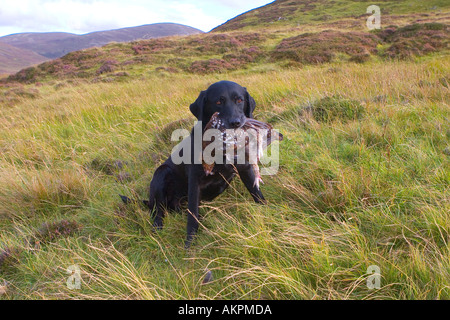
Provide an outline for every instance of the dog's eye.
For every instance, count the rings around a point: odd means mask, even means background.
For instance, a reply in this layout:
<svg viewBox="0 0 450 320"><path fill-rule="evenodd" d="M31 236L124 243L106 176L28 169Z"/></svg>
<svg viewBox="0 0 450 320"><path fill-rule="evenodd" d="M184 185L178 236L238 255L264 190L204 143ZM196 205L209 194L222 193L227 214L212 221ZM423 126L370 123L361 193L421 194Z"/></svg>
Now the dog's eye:
<svg viewBox="0 0 450 320"><path fill-rule="evenodd" d="M241 98L237 98L236 101L238 103L242 103L243 101L243 99Z"/></svg>
<svg viewBox="0 0 450 320"><path fill-rule="evenodd" d="M216 103L217 105L221 105L222 103L221 99L220 101L219 99Z"/></svg>

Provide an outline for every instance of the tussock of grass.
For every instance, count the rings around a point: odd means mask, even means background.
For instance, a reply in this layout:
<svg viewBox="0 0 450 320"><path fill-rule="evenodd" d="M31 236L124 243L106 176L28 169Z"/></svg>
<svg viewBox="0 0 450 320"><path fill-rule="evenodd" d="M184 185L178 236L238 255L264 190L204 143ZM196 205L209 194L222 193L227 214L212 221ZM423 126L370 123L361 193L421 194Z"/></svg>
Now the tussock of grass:
<svg viewBox="0 0 450 320"><path fill-rule="evenodd" d="M323 122L327 123L335 121L348 122L346 121L361 119L365 112L363 105L360 102L337 95L334 96L327 96L309 103L305 106L300 106L283 112L279 115L272 117L268 122L275 123L282 121L295 121L300 123L308 121L309 119L313 119L318 122Z"/></svg>

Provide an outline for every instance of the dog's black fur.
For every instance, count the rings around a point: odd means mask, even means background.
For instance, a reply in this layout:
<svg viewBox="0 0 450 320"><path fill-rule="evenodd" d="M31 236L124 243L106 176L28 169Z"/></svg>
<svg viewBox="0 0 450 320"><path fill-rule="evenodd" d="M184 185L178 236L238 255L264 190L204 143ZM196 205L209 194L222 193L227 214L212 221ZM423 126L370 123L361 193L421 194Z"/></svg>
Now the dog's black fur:
<svg viewBox="0 0 450 320"><path fill-rule="evenodd" d="M174 210L179 211L182 200L188 198L187 236L185 244L186 249L190 246L199 226L199 204L201 200L212 200L223 192L237 173L252 196L256 203L265 203L265 199L258 187L254 185L255 175L250 164L216 164L212 175L206 176L202 164L194 164L194 157L198 157L198 147L194 148L193 129L190 136L191 164L174 164L171 156L156 170L150 185L150 200L146 204L153 213L154 219L153 226L157 229L162 229L165 210ZM228 129L240 128L244 123L246 118L253 118L253 112L256 106L255 101L248 93L246 89L236 83L228 81L221 81L211 85L207 90L201 92L195 102L190 105L190 110L198 120L202 122L201 133L215 112L220 112L219 117ZM129 202L128 198L122 196L123 202Z"/></svg>

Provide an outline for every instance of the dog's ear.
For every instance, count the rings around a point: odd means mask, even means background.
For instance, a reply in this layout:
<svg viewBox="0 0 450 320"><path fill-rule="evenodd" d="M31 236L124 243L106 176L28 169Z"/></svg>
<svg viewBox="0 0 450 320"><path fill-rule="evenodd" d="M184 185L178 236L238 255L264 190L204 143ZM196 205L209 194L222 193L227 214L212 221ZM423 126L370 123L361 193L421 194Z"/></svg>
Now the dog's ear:
<svg viewBox="0 0 450 320"><path fill-rule="evenodd" d="M205 96L206 98L205 92L207 91L201 91L201 92L195 102L190 105L190 110L195 117L200 121L202 121L204 105L205 101Z"/></svg>
<svg viewBox="0 0 450 320"><path fill-rule="evenodd" d="M256 107L256 103L255 101L246 90L245 95L245 107L244 112L247 118L253 118L253 112Z"/></svg>

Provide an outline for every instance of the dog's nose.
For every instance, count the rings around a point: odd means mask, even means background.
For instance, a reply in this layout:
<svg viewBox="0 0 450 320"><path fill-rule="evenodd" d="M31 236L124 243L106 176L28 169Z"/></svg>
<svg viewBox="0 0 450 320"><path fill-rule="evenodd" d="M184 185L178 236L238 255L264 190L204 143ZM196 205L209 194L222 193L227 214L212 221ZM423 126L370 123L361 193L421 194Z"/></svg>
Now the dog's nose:
<svg viewBox="0 0 450 320"><path fill-rule="evenodd" d="M233 128L238 128L240 127L242 122L241 121L239 118L237 118L230 121L230 126Z"/></svg>

